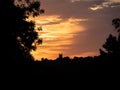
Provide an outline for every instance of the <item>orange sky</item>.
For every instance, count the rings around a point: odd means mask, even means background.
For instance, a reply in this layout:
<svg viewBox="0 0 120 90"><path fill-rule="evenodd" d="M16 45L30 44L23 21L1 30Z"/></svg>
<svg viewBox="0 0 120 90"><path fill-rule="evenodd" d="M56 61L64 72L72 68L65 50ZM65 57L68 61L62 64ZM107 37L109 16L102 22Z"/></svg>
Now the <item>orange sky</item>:
<svg viewBox="0 0 120 90"><path fill-rule="evenodd" d="M42 38L43 38L43 42L42 45L39 45L36 51L31 53L34 55L35 59L39 59L43 57L44 58L55 59L60 54L58 53L63 53L64 55L64 51L66 53L69 48L70 50L70 47L68 47L74 43L73 40L74 36L75 38L75 33L82 32L85 30L85 27L79 25L78 23L83 22L88 20L86 19L82 19L72 18L72 17L65 20L64 20L58 16L52 15L54 16L47 16L43 15L41 16L33 19L36 21L36 26L38 27L42 26L42 28L43 30L39 32L39 37ZM89 52L89 55L92 55L93 52ZM85 52L84 54L80 54L83 56L86 56ZM88 56L88 53L87 54Z"/></svg>
<svg viewBox="0 0 120 90"><path fill-rule="evenodd" d="M118 7L115 5L113 5L113 2L117 2L118 4L117 0L109 0L105 2L106 1L102 0L98 2L92 1L72 0L41 0L42 6L45 10L45 13L33 19L36 23L36 27L42 26L43 31L39 32L39 37L42 38L43 38L43 43L37 47L37 50L32 52L32 54L36 60L40 60L41 58L56 59L58 56L60 52L61 54L62 52L63 56L68 56L72 58L75 56L81 57L81 56L85 57L86 56L92 56L99 55L99 48L101 48L103 43L104 43L107 36L111 33L113 29L111 25L111 21L117 13L120 14L120 13L117 12L119 7ZM114 11L114 13L111 13L110 10ZM112 6L114 8L108 7L112 5Z"/></svg>

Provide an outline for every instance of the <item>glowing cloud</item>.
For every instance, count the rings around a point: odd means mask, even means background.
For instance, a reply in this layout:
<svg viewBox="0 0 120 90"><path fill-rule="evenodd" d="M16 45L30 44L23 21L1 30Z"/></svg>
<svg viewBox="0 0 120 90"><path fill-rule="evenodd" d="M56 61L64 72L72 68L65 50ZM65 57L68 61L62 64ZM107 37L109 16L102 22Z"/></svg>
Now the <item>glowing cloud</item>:
<svg viewBox="0 0 120 90"><path fill-rule="evenodd" d="M89 8L94 11L96 10L99 10L104 8L113 7L120 7L120 0L106 0L106 1L98 5L97 6L96 4L92 7Z"/></svg>
<svg viewBox="0 0 120 90"><path fill-rule="evenodd" d="M46 58L50 58L53 59L57 58L58 54L63 52L65 50L69 49L69 45L73 44L72 38L76 36L75 35L79 32L81 32L85 30L85 28L81 26L80 27L80 22L85 21L87 21L87 19L71 18L65 19L65 20L59 16L53 15L55 16L41 16L37 18L33 19L36 21L37 26L43 25L42 26L43 31L40 32L39 35L40 38L43 38L43 44L39 46L38 47L36 51L35 52L33 51L32 53L35 58L35 59L39 59L39 61L42 57Z"/></svg>

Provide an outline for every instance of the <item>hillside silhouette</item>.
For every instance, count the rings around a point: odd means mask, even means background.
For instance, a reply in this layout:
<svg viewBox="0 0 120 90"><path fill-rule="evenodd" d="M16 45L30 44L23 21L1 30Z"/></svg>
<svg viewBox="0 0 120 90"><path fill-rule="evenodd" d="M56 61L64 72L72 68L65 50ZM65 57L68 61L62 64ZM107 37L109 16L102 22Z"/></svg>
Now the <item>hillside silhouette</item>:
<svg viewBox="0 0 120 90"><path fill-rule="evenodd" d="M40 8L40 2L29 2L29 0L26 0L26 3L22 3L18 0L20 4L15 5L13 0L1 0L0 3L0 7L1 15L0 13L1 22L0 26L2 31L1 36L1 42L2 42L1 46L2 50L1 59L2 57L1 63L2 69L3 67L3 72L7 75L21 75L25 76L29 75L36 76L60 76L75 75L77 76L89 74L93 74L112 75L110 74L118 75L120 66L119 62L120 60L120 18L116 18L112 20L112 23L118 33L118 36L114 36L110 34L103 45L104 50L100 48L100 55L98 56L90 57L92 56L84 57L75 57L72 59L68 58L70 57L63 57L60 53L59 57L54 60L44 59L41 60L43 61L35 61L31 54L30 53L31 50L35 50L37 44L42 43L42 41L38 36L37 32L35 30L35 22L31 21L26 21L26 19L30 17L28 16L32 16L34 17L39 15L45 11L41 9Z"/></svg>

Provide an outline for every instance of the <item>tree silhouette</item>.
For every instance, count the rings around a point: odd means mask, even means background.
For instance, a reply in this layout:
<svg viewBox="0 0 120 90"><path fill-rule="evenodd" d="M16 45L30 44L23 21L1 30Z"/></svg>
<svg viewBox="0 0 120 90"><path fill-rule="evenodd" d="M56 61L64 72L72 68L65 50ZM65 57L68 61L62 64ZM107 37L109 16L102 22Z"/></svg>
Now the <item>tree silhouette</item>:
<svg viewBox="0 0 120 90"><path fill-rule="evenodd" d="M106 40L105 44L103 44L103 48L107 51L105 51L101 49L100 50L100 54L103 55L108 54L113 55L119 57L120 55L120 19L118 18L116 18L112 20L112 26L113 24L115 28L118 33L118 36L113 36L111 33L109 36Z"/></svg>
<svg viewBox="0 0 120 90"><path fill-rule="evenodd" d="M114 25L116 30L118 31L116 32L120 32L120 18L116 18L112 20L112 25Z"/></svg>
<svg viewBox="0 0 120 90"><path fill-rule="evenodd" d="M20 63L29 62L33 61L33 58L31 54L30 53L31 50L35 50L36 49L36 45L42 43L42 41L39 37L38 39L38 33L35 29L35 22L33 21L29 21L27 20L30 16L35 17L41 14L42 13L44 13L44 9L43 11L40 7L40 2L35 0L1 0L0 3L0 13L1 11L0 18L1 22L0 26L2 31L4 31L1 34L2 48L4 48L3 53L3 55L5 55L4 59L9 59L8 62L15 62Z"/></svg>

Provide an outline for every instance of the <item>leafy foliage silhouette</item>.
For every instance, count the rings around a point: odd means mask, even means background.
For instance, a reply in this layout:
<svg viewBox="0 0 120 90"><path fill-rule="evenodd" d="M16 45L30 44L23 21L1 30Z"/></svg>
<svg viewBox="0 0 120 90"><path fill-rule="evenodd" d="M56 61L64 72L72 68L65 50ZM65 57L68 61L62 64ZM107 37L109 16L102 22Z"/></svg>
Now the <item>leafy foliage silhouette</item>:
<svg viewBox="0 0 120 90"><path fill-rule="evenodd" d="M35 50L37 44L42 43L42 39L38 38L38 34L36 30L35 29L35 22L33 21L29 21L27 20L30 16L35 17L41 14L42 13L44 13L44 10L40 8L40 3L39 1L29 0L1 0L0 3L0 10L1 12L0 17L1 23L2 21L1 27L3 30L2 36L3 35L5 36L1 37L2 41L3 41L2 45L4 49L4 53L6 60L9 59L7 62L25 63L32 62L34 59L30 53L31 50Z"/></svg>
<svg viewBox="0 0 120 90"><path fill-rule="evenodd" d="M118 33L119 31L120 33L120 18L116 18L112 20L112 25L114 25L114 26Z"/></svg>
<svg viewBox="0 0 120 90"><path fill-rule="evenodd" d="M18 69L14 71L25 71L20 74L26 75L24 74L27 73L27 76L31 74L33 75L52 76L67 75L65 76L72 75L78 75L78 77L83 74L83 76L92 73L104 74L108 72L112 73L117 70L117 73L119 69L114 66L119 66L117 61L120 59L120 19L118 18L113 20L112 22L116 29L119 34L118 37L111 35L107 38L105 44L103 44L103 48L107 51L100 49L101 56L89 57L73 57L75 58L71 59L68 57L62 57L62 55L60 55L57 59L53 60L43 59L43 61L34 61L34 59L30 53L31 50L35 50L37 44L42 43L42 40L38 38L38 34L36 30L35 29L35 22L31 21L27 21L27 20L30 16L35 17L44 12L45 11L40 9L40 2L36 1L28 0L24 0L24 4L22 0L17 0L15 3L15 0L1 0L0 3L0 9L1 13L0 16L1 24L0 24L2 32L1 35L1 47L5 50L2 50L3 57L5 61L9 64L9 66L21 64L21 63L25 65L25 67L22 65L22 69L18 66L11 68L10 72L10 74L12 69ZM32 62L32 66L27 65L25 64L28 64ZM41 28L37 29L41 31Z"/></svg>
<svg viewBox="0 0 120 90"><path fill-rule="evenodd" d="M108 54L113 55L115 57L119 57L120 55L120 19L118 18L116 18L112 20L112 26L113 24L115 28L118 33L118 36L113 36L111 33L109 36L106 40L105 44L103 44L103 48L107 51L103 51L101 48L100 51L101 55L105 54L103 55Z"/></svg>

